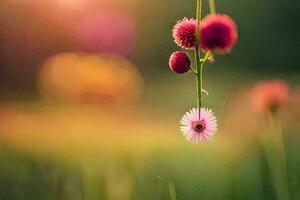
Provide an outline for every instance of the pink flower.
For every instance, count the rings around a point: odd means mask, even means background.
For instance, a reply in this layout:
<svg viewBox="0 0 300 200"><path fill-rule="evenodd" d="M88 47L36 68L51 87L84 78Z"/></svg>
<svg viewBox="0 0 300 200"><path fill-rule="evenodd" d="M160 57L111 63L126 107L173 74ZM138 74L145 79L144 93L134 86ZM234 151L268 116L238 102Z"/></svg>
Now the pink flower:
<svg viewBox="0 0 300 200"><path fill-rule="evenodd" d="M216 53L224 54L230 52L236 42L238 37L237 28L235 23L230 17L226 15L216 14L211 14L206 17L201 21L200 28L200 36L201 48L206 51L209 50Z"/></svg>
<svg viewBox="0 0 300 200"><path fill-rule="evenodd" d="M189 71L190 69L191 62L187 54L187 53L179 51L175 51L177 52L172 53L169 60L169 65L172 71L176 72L177 73L184 73Z"/></svg>
<svg viewBox="0 0 300 200"><path fill-rule="evenodd" d="M199 141L206 141L214 135L217 130L217 120L212 111L205 108L201 108L199 113L199 108L193 108L182 117L181 122L181 130L186 139L189 140L195 141L196 143Z"/></svg>
<svg viewBox="0 0 300 200"><path fill-rule="evenodd" d="M173 29L173 37L176 44L180 47L184 49L190 50L194 49L194 48L196 44L196 39L195 35L196 27L196 21L193 19L184 18L184 19L177 22Z"/></svg>
<svg viewBox="0 0 300 200"><path fill-rule="evenodd" d="M288 102L289 96L289 89L288 85L284 82L280 80L274 80L270 81L263 81L256 84L253 89L251 94L251 98L254 109L259 112L263 113L270 112L275 112L283 105Z"/></svg>

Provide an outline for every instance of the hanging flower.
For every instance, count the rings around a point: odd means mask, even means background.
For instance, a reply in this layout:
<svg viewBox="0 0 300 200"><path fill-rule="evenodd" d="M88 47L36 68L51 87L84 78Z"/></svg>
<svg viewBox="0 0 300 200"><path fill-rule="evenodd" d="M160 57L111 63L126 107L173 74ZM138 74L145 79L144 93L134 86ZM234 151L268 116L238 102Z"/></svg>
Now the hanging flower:
<svg viewBox="0 0 300 200"><path fill-rule="evenodd" d="M237 40L238 36L237 28L235 23L228 15L214 14L210 14L201 21L200 28L200 38L201 48L206 51L209 50L215 53L225 54L226 53L230 52Z"/></svg>
<svg viewBox="0 0 300 200"><path fill-rule="evenodd" d="M187 53L179 51L175 51L177 52L172 53L169 60L169 65L172 71L173 71L180 74L183 73L188 72L190 69L191 62L189 58Z"/></svg>
<svg viewBox="0 0 300 200"><path fill-rule="evenodd" d="M196 39L195 35L196 29L196 20L192 19L185 18L177 22L173 29L173 37L176 44L180 47L184 49L190 50L194 49L194 48L196 44Z"/></svg>
<svg viewBox="0 0 300 200"><path fill-rule="evenodd" d="M197 108L193 108L182 117L181 122L181 130L186 139L190 141L195 141L196 143L199 141L206 141L214 135L217 130L217 120L212 111L205 108L201 108L200 110Z"/></svg>

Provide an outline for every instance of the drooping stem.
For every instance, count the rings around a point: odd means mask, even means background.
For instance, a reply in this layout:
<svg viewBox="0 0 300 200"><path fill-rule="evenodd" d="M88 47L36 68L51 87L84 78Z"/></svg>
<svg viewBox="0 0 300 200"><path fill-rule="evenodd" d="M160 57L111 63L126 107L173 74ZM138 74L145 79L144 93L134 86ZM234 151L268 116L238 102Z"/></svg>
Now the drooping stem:
<svg viewBox="0 0 300 200"><path fill-rule="evenodd" d="M202 0L197 0L196 20L196 32L195 30L196 38L196 42L194 51L195 55L196 71L197 72L196 75L197 93L197 105L198 109L200 109L202 105L202 71L203 63L200 62L201 53L199 48L200 38L200 26L202 11Z"/></svg>
<svg viewBox="0 0 300 200"><path fill-rule="evenodd" d="M211 14L215 14L216 13L215 0L209 0L209 4L210 12Z"/></svg>

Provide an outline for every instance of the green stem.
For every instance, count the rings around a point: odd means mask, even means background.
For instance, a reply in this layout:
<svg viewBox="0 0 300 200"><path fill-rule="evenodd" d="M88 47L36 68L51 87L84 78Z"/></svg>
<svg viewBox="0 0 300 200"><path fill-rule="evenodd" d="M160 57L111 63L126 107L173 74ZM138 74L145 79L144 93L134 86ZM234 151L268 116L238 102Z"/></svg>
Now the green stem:
<svg viewBox="0 0 300 200"><path fill-rule="evenodd" d="M288 186L288 181L287 164L284 145L283 139L282 128L280 120L276 119L277 118L272 118L269 130L262 139L262 143L266 156L269 168L271 175L272 183L278 199L281 200L289 200L290 198Z"/></svg>
<svg viewBox="0 0 300 200"><path fill-rule="evenodd" d="M215 1L213 0L209 0L210 13L213 14L217 13L216 12Z"/></svg>
<svg viewBox="0 0 300 200"><path fill-rule="evenodd" d="M278 119L275 115L273 116L274 120L275 134L277 130L277 135L275 141L274 147L275 147L274 152L277 162L277 163L274 162L273 164L277 164L277 167L275 166L278 169L275 171L273 171L273 176L277 181L276 185L276 189L278 194L278 199L287 200L291 199L290 198L288 186L288 179L287 164L285 150L283 138L283 132L281 123L280 119Z"/></svg>
<svg viewBox="0 0 300 200"><path fill-rule="evenodd" d="M200 31L200 26L202 10L202 0L197 0L196 20L196 42L194 51L195 53L196 73L197 94L197 105L198 109L200 109L202 105L202 69L204 62L201 63L200 61L201 53L199 47Z"/></svg>
<svg viewBox="0 0 300 200"><path fill-rule="evenodd" d="M202 105L202 78L201 80L202 74L202 67L204 62L201 62L200 64L200 53L199 48L197 45L195 48L195 54L196 70L196 80L197 96L197 108L200 109Z"/></svg>
<svg viewBox="0 0 300 200"><path fill-rule="evenodd" d="M171 200L177 200L176 193L176 189L175 185L173 181L172 180L169 184L169 195Z"/></svg>
<svg viewBox="0 0 300 200"><path fill-rule="evenodd" d="M197 0L197 6L196 15L197 27L196 32L200 33L198 32L200 32L199 26L200 28L200 24L202 12L202 0ZM197 38L200 38L198 37L200 36L196 35Z"/></svg>

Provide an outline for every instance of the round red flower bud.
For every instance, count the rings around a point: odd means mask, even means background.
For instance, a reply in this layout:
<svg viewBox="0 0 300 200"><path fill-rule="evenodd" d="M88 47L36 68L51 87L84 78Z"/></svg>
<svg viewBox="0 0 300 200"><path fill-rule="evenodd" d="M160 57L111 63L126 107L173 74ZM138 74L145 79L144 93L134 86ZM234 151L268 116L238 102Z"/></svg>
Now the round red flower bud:
<svg viewBox="0 0 300 200"><path fill-rule="evenodd" d="M180 74L188 72L190 69L191 62L189 58L187 53L179 51L172 53L169 60L169 65L172 71L173 71Z"/></svg>
<svg viewBox="0 0 300 200"><path fill-rule="evenodd" d="M192 19L185 18L177 22L173 29L172 33L174 40L175 43L180 47L184 49L190 50L194 49L194 48L196 44L196 39L195 35L196 29L196 20Z"/></svg>
<svg viewBox="0 0 300 200"><path fill-rule="evenodd" d="M226 15L216 14L211 14L207 16L201 21L200 28L200 40L201 48L206 51L209 50L215 53L216 53L222 54L229 53L235 44L237 40L238 36L237 27L234 21L230 17Z"/></svg>

